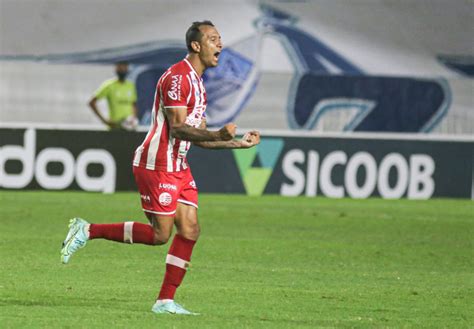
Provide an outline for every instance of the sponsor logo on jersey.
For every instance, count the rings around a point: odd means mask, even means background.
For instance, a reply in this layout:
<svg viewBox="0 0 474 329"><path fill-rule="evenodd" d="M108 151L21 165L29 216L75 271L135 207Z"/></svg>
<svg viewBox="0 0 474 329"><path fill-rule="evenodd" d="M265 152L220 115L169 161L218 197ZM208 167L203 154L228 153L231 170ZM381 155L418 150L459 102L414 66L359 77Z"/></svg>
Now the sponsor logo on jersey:
<svg viewBox="0 0 474 329"><path fill-rule="evenodd" d="M140 194L141 199L145 202L150 202L151 200L150 196L148 195Z"/></svg>
<svg viewBox="0 0 474 329"><path fill-rule="evenodd" d="M182 75L174 75L172 76L171 77L171 86L169 91L168 92L168 96L173 100L177 100L181 98L181 89Z"/></svg>
<svg viewBox="0 0 474 329"><path fill-rule="evenodd" d="M167 183L159 183L159 189L161 189L177 191L177 189L176 185L171 184Z"/></svg>
<svg viewBox="0 0 474 329"><path fill-rule="evenodd" d="M170 205L172 201L172 197L170 193L166 192L164 192L159 195L159 203L164 206L166 206Z"/></svg>
<svg viewBox="0 0 474 329"><path fill-rule="evenodd" d="M196 184L194 180L190 182L189 185L195 189L197 188L196 185Z"/></svg>

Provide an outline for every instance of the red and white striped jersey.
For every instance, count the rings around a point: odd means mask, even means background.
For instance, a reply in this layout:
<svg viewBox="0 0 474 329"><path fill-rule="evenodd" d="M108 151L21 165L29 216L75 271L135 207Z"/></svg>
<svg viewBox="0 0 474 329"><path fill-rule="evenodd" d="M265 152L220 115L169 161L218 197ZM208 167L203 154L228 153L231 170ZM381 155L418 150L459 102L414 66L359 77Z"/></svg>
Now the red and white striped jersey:
<svg viewBox="0 0 474 329"><path fill-rule="evenodd" d="M185 123L193 127L199 127L205 114L207 102L206 94L202 79L196 72L186 58L170 67L160 78L157 84L155 95L151 126L142 144L136 149L134 158L133 165L151 170L175 172L188 168L188 164L186 158L187 151L190 149L191 142L171 137L170 128L165 113L166 108L187 107L187 117Z"/></svg>

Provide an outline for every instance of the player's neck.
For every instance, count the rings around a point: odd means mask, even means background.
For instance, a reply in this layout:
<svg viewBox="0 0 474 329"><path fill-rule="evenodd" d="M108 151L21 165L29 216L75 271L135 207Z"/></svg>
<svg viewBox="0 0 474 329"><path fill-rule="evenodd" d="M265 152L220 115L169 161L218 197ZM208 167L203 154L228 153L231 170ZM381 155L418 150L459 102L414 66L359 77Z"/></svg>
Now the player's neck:
<svg viewBox="0 0 474 329"><path fill-rule="evenodd" d="M200 77L202 76L207 67L203 64L198 55L193 53L194 54L188 54L187 59L196 72Z"/></svg>

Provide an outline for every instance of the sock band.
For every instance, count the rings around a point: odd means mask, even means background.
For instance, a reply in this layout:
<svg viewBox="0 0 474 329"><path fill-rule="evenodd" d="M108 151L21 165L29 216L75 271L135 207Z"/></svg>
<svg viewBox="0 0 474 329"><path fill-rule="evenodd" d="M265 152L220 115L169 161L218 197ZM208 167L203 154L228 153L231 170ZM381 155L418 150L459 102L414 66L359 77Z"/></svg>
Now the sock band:
<svg viewBox="0 0 474 329"><path fill-rule="evenodd" d="M188 239L178 234L176 234L171 245L166 258L166 270L164 279L158 298L160 300L169 299L173 299L177 289L180 285L190 265L192 251L196 241Z"/></svg>
<svg viewBox="0 0 474 329"><path fill-rule="evenodd" d="M133 244L133 226L134 222L130 221L124 223L123 241L126 243Z"/></svg>
<svg viewBox="0 0 474 329"><path fill-rule="evenodd" d="M178 257L168 254L166 258L166 264L168 264L176 266L186 270L190 265L190 263Z"/></svg>
<svg viewBox="0 0 474 329"><path fill-rule="evenodd" d="M90 224L89 231L89 239L96 239L101 238L118 242L131 244L136 243L150 245L155 245L155 234L152 225L129 221L127 222L108 224Z"/></svg>

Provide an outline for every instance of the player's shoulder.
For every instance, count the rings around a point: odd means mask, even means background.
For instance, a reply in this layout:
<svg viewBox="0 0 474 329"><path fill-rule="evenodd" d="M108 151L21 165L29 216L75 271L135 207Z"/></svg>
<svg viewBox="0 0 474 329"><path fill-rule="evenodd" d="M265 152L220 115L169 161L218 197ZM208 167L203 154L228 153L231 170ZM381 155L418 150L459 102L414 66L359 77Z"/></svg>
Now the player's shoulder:
<svg viewBox="0 0 474 329"><path fill-rule="evenodd" d="M181 85L185 84L185 85L189 84L190 78L190 74L191 70L185 60L183 60L173 65L162 75L161 82L162 85L172 85L176 84Z"/></svg>
<svg viewBox="0 0 474 329"><path fill-rule="evenodd" d="M189 65L185 59L184 59L179 62L176 63L170 67L170 71L172 75L186 75L190 73L191 71L191 69Z"/></svg>

